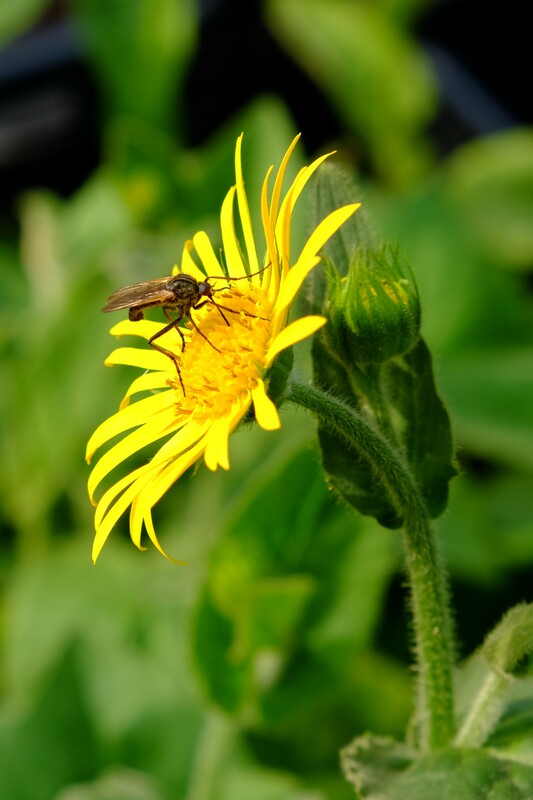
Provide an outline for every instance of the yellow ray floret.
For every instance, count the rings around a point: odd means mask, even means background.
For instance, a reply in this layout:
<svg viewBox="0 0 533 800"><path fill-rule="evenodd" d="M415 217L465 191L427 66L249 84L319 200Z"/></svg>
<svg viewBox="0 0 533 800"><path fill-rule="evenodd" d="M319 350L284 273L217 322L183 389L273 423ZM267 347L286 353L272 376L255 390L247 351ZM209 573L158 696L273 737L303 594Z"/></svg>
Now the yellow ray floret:
<svg viewBox="0 0 533 800"><path fill-rule="evenodd" d="M252 407L257 423L267 431L281 427L278 410L268 393L268 372L280 352L316 332L326 322L322 316L306 316L287 325L289 309L306 276L318 264L320 249L361 204L350 204L331 213L316 227L295 259L290 255L291 221L296 201L313 173L327 156L323 156L301 170L282 197L283 178L298 137L291 144L276 175L270 200L268 186L273 167L266 174L261 197L262 241L258 251L242 174L241 135L237 141L235 160L236 185L230 189L222 205L221 222L224 262L217 256L206 233L201 231L185 244L180 264L173 271L190 275L199 282L213 275L214 299L191 311L194 324L187 322L182 329L185 345L175 327L158 338L156 343L178 360L180 377L173 361L165 354L150 348L118 347L105 363L133 365L144 371L130 386L117 412L99 426L87 444L88 462L99 448L115 439L115 443L99 458L89 477L89 495L96 506L93 557L95 561L117 521L129 509L131 538L140 550L143 529L160 552L166 555L156 536L151 511L157 502L191 465L202 458L209 470L230 469L229 437ZM112 471L142 449L157 442L160 448L143 464L112 484L96 502L96 492ZM143 320L119 322L111 331L115 336L137 336L148 341L165 324ZM238 240L236 227L243 231L243 243Z"/></svg>

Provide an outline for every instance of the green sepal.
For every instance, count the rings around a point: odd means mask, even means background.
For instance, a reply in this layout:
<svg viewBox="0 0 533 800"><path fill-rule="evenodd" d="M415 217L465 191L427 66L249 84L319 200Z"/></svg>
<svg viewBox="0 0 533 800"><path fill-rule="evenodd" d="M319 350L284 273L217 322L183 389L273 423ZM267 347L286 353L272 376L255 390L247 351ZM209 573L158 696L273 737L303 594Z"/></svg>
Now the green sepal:
<svg viewBox="0 0 533 800"><path fill-rule="evenodd" d="M292 348L287 348L279 353L274 362L267 372L266 376L266 380L268 387L268 394L271 400L278 406L285 395L288 381L293 369L294 363L294 353Z"/></svg>
<svg viewBox="0 0 533 800"><path fill-rule="evenodd" d="M409 351L418 340L420 328L420 302L416 283L410 267L397 248L387 245L360 248L351 259L347 275L343 278L329 263L327 268L328 284L328 298L325 310L329 323L323 334L328 347L349 367L352 363L381 363Z"/></svg>

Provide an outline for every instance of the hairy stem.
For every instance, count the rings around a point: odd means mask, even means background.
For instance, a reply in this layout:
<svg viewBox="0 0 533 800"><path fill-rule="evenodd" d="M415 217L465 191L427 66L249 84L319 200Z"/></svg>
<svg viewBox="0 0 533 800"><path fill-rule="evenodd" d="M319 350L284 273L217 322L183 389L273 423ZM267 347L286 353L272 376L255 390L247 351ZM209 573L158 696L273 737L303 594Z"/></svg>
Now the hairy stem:
<svg viewBox="0 0 533 800"><path fill-rule="evenodd" d="M371 426L363 415L336 398L311 386L291 383L286 399L302 407L316 415L321 425L339 437L360 456L365 458L376 477L386 489L391 501L404 523L404 543L415 638L418 682L417 713L418 744L424 750L436 749L449 743L453 735L453 689L452 682L453 648L446 581L426 507L411 473L399 454L381 433Z"/></svg>

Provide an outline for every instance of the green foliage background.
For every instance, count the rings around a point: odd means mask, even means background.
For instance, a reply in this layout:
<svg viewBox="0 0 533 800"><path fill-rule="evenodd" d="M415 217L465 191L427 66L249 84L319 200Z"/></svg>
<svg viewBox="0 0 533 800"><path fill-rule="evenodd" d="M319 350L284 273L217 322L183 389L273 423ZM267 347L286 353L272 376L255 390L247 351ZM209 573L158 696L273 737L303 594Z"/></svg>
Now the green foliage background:
<svg viewBox="0 0 533 800"><path fill-rule="evenodd" d="M283 430L268 434L249 426L232 438L230 473L209 474L203 467L184 477L159 506L156 525L163 545L189 566L174 567L151 550L141 555L129 542L125 523L113 534L96 567L91 565L92 513L86 494L85 441L98 423L113 412L132 375L127 369L105 369L102 361L113 345L99 310L106 295L120 285L169 273L186 239L203 227L217 243L218 208L232 181L235 135L245 130L245 170L249 195L256 198L266 167L277 162L297 130L290 110L278 96L256 96L196 151L183 146L187 107L175 112L197 44L198 21L194 4L185 0L75 0L69 11L102 97L103 158L98 168L68 201L36 188L19 197L17 231L3 224L0 243L1 529L0 795L11 800L344 800L354 795L339 773L338 749L363 730L401 738L411 710L409 659L398 536L333 501L321 478L312 422L291 410L283 412ZM368 167L358 178L368 219L386 237L400 242L417 275L422 301L424 335L434 354L439 387L451 410L464 474L453 482L449 509L437 524L451 574L462 653L470 652L511 603L531 599L533 555L533 319L530 277L533 260L533 131L510 130L465 144L440 161L427 132L440 104L432 70L411 31L422 4L408 1L367 3L344 0L267 0L262 13L272 33L328 101L346 141L356 141ZM42 0L20 0L0 8L0 41L5 44L29 27L48 4ZM357 173L358 165L340 140L338 158ZM306 347L299 352L299 370L306 371Z"/></svg>

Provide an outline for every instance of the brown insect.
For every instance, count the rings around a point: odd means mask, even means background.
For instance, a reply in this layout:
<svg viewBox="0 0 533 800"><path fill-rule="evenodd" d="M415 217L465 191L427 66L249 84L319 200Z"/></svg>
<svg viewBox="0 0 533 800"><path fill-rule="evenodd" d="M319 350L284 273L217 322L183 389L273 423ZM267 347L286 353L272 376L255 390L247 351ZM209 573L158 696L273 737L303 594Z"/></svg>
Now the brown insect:
<svg viewBox="0 0 533 800"><path fill-rule="evenodd" d="M191 314L192 309L198 309L209 302L215 306L228 326L231 325L223 311L254 317L254 315L232 309L217 303L213 297L214 293L223 289L214 289L208 281L213 280L237 281L260 274L267 266L258 272L238 278L219 276L210 276L199 282L192 276L184 273L124 286L111 294L102 310L106 312L127 309L130 322L143 320L145 309L161 307L169 323L148 340L148 344L154 349L162 353L172 360L176 368L184 396L186 394L177 358L173 353L155 343L157 339L175 327L182 339L182 353L185 348L185 338L179 324L184 317L188 318L194 328L216 351L220 352L197 326Z"/></svg>

